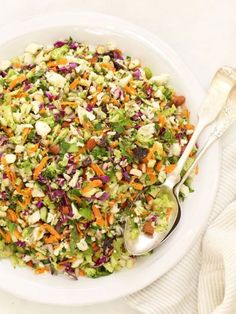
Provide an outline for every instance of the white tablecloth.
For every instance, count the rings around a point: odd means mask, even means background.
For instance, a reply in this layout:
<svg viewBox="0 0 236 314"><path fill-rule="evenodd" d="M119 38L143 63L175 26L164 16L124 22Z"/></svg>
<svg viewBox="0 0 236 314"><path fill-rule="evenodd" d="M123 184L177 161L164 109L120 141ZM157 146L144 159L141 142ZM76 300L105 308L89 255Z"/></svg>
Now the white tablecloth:
<svg viewBox="0 0 236 314"><path fill-rule="evenodd" d="M217 68L223 64L227 64L236 67L236 60L235 56L236 46L235 36L236 30L236 20L235 16L236 8L236 0L230 0L139 0L42 0L38 1L34 0L0 0L0 26L9 23L13 20L21 20L26 19L37 14L66 10L91 11L95 11L119 16L145 27L156 34L176 51L195 75L203 87L207 88L210 79ZM73 314L107 314L115 314L122 313L127 314L138 313L119 300L99 305L80 308L74 308L57 307L45 305L37 305L33 303L24 301L0 291L0 314L50 314L54 312L58 314L64 314L68 313ZM222 142L224 148L235 140L236 125L227 133Z"/></svg>

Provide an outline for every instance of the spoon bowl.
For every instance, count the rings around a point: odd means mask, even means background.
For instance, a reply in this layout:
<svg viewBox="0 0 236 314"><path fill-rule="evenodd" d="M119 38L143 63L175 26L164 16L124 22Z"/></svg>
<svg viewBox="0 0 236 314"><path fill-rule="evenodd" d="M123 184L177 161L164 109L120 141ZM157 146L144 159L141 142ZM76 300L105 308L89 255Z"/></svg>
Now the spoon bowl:
<svg viewBox="0 0 236 314"><path fill-rule="evenodd" d="M132 230L132 217L128 218L125 225L125 235L124 239L126 248L130 254L138 256L138 255L142 255L147 253L162 243L172 231L178 223L180 219L181 215L181 207L180 203L178 199L174 193L172 188L165 184L160 185L158 193L157 198L164 195L167 196L172 205L171 204L171 208L168 219L168 225L165 230L160 232L154 231L153 235L148 235L142 231L137 238L132 238L131 234ZM144 193L140 193L139 198L140 197ZM157 227L158 225L158 219L157 221Z"/></svg>
<svg viewBox="0 0 236 314"><path fill-rule="evenodd" d="M167 219L167 227L158 231L154 230L153 234L150 235L145 233L139 225L139 235L133 239L131 235L133 217L128 217L125 225L124 236L124 240L127 251L133 255L143 255L157 247L170 235L179 223L181 216L181 207L179 199L179 195L180 187L185 181L200 159L214 142L223 135L223 134L236 119L236 71L232 68L228 67L224 67L219 69L213 79L205 101L200 110L198 124L183 154L179 160L175 169L167 178L164 184L159 187L159 191L156 197L165 194L172 203L170 213ZM180 174L190 153L196 142L198 137L203 129L215 120L220 111L222 111L218 118L214 129L207 142L197 156L194 162L181 179ZM138 197L145 192L145 190L140 193ZM158 219L157 221L157 229L158 227ZM135 205L135 201L134 204L131 208Z"/></svg>

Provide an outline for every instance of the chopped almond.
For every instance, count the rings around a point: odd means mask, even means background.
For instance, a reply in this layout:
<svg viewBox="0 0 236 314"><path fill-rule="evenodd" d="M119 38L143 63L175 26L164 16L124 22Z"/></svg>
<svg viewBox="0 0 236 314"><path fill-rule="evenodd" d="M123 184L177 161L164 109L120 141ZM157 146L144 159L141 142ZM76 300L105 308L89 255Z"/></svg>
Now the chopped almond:
<svg viewBox="0 0 236 314"><path fill-rule="evenodd" d="M146 221L143 227L143 232L148 235L152 236L154 233L154 227L153 227L151 222L149 220L147 223Z"/></svg>

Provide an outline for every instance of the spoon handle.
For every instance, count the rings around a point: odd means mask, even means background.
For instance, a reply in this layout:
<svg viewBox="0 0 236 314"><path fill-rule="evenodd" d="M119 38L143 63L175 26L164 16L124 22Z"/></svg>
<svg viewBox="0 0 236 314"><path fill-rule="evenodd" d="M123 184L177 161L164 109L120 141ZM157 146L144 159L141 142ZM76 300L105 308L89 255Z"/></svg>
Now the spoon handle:
<svg viewBox="0 0 236 314"><path fill-rule="evenodd" d="M214 121L218 115L225 103L228 96L229 92L236 82L236 70L230 67L224 66L217 71L212 81L209 89L205 99L201 106L199 113L199 118L198 123L194 132L180 159L179 160L175 169L166 179L165 183L168 187L173 188L180 180L180 174L193 148L196 143L199 136L205 127Z"/></svg>
<svg viewBox="0 0 236 314"><path fill-rule="evenodd" d="M178 196L180 188L184 183L194 168L195 168L199 161L204 155L211 145L222 136L225 132L231 126L234 121L236 121L236 86L234 86L231 90L227 100L227 102L225 106L219 116L216 122L212 132L203 148L201 149L193 163L182 178L181 180L176 186L174 190L176 195Z"/></svg>

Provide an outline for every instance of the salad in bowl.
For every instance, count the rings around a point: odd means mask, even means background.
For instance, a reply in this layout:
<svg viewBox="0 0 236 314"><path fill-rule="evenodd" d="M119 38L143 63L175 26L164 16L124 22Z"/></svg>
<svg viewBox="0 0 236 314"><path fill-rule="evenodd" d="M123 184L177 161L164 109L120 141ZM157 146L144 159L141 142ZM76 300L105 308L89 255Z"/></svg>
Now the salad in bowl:
<svg viewBox="0 0 236 314"><path fill-rule="evenodd" d="M167 227L172 202L165 196L157 198L158 186L164 182L168 173L172 172L195 128L189 121L189 112L186 106L184 96L176 94L174 90L168 83L168 76L164 74L155 74L138 60L124 54L111 43L94 47L70 38L50 45L28 44L23 55L0 61L0 258L10 258L14 265L29 266L37 273L64 274L76 279L81 276L96 277L107 275L124 267L132 267L136 258L128 253L124 245L123 230L127 215L133 217L131 237L136 237L141 231L151 236L155 230L162 230ZM191 191L191 180L187 180L180 190L183 200ZM194 149L182 173L186 171L193 161L197 149ZM146 188L145 198L138 200L137 195Z"/></svg>

